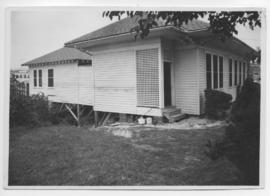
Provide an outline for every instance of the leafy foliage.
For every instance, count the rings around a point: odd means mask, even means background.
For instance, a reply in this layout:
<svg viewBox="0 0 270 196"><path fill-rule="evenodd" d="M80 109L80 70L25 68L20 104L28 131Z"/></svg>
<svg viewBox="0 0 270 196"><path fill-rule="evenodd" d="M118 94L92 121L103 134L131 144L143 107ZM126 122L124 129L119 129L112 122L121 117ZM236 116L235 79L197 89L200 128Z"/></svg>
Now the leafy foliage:
<svg viewBox="0 0 270 196"><path fill-rule="evenodd" d="M225 117L226 111L230 108L232 99L232 96L229 94L216 90L208 89L206 90L205 91L206 102L205 105L205 112L208 117L213 119L217 119Z"/></svg>
<svg viewBox="0 0 270 196"><path fill-rule="evenodd" d="M226 37L230 37L234 34L239 33L236 29L236 24L247 25L252 29L257 26L261 28L261 19L259 11L250 11L240 12L232 11L234 12L220 11L222 12L208 11L199 12L193 11L194 12L186 11L175 11L171 12L165 11L103 11L103 17L108 17L112 20L115 16L120 20L122 16L132 17L136 16L140 18L136 21L138 25L130 30L136 32L135 38L139 35L142 39L146 37L149 33L151 28L157 26L157 21L161 19L165 21L165 25L172 25L176 27L180 27L183 23L187 24L189 20L197 19L200 17L208 17L210 24L210 29L214 34L219 34L221 39L225 40Z"/></svg>
<svg viewBox="0 0 270 196"><path fill-rule="evenodd" d="M18 89L17 82L17 81L13 79L11 79L10 84L10 126L12 127L18 125L34 126L38 125L42 122L46 121L49 117L48 102L47 97L46 97L42 94L35 95L31 96L25 96L23 93L22 95Z"/></svg>
<svg viewBox="0 0 270 196"><path fill-rule="evenodd" d="M234 104L233 105L231 113L230 124L226 129L225 138L217 144L211 145L209 147L208 155L215 158L225 156L229 158L243 173L244 183L248 185L259 185L259 155L260 133L260 85L252 81L249 77L245 82L243 87ZM216 157L216 152L220 154Z"/></svg>

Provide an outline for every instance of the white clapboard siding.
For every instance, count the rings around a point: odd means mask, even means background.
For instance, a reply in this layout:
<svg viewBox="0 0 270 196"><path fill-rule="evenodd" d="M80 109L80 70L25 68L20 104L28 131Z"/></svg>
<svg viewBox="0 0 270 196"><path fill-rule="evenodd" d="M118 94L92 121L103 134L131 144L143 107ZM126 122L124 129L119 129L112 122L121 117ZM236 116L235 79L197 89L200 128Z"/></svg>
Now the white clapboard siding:
<svg viewBox="0 0 270 196"><path fill-rule="evenodd" d="M88 50L93 56L93 65L95 82L94 83L94 110L99 111L121 113L155 116L162 116L161 108L143 107L138 106L137 102L136 57L136 51L140 50L158 48L158 55L160 60L160 38L147 38L143 40L121 42L117 44L111 44L92 47L88 48ZM159 59L158 62L160 66Z"/></svg>
<svg viewBox="0 0 270 196"><path fill-rule="evenodd" d="M206 61L205 50L204 50L200 48L201 49L198 49L199 56L198 54L199 60L199 90L200 108L200 114L204 113L205 109L205 92L204 92L206 88Z"/></svg>
<svg viewBox="0 0 270 196"><path fill-rule="evenodd" d="M125 51L113 52L113 51L106 53L96 54L93 59L95 84L95 91L94 95L95 102L94 109L98 111L112 112L123 113L136 113L136 67L135 50L127 50Z"/></svg>
<svg viewBox="0 0 270 196"><path fill-rule="evenodd" d="M50 101L54 102L67 103L89 105L93 105L93 85L92 66L78 67L76 63L71 64L65 64L45 66L36 68L30 68L30 94L36 94L42 92L48 97ZM41 69L43 74L42 83L43 83L42 87L33 87L33 70L37 70ZM48 69L54 69L54 87L48 87Z"/></svg>
<svg viewBox="0 0 270 196"><path fill-rule="evenodd" d="M94 84L93 77L93 73L92 66L79 66L79 103L85 105L93 105L94 93L94 89L93 82Z"/></svg>
<svg viewBox="0 0 270 196"><path fill-rule="evenodd" d="M182 112L185 113L197 115L199 114L199 95L198 80L197 73L198 75L197 56L197 49L182 49L184 50L179 50L175 51L175 62L174 66L175 72L175 97L176 107L181 108Z"/></svg>
<svg viewBox="0 0 270 196"><path fill-rule="evenodd" d="M65 65L55 66L55 86L56 94L54 98L53 96L50 100L55 101L67 103L77 103L78 101L78 89L77 91L78 85L78 68L76 64L69 64Z"/></svg>

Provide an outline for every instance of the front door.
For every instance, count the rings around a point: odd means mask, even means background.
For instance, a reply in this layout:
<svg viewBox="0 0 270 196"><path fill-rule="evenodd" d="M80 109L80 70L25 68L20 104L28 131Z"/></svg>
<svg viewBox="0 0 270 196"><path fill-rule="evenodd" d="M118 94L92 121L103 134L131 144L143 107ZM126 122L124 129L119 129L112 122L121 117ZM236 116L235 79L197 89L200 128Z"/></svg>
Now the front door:
<svg viewBox="0 0 270 196"><path fill-rule="evenodd" d="M171 106L172 102L171 89L171 63L167 62L164 62L164 104L165 108L167 106Z"/></svg>

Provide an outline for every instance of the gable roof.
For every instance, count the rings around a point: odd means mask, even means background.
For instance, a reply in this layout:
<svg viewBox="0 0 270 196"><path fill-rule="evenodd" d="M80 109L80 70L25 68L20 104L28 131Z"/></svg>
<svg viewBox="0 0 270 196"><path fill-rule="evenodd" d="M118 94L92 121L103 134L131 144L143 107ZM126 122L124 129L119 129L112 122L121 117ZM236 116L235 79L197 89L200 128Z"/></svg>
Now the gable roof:
<svg viewBox="0 0 270 196"><path fill-rule="evenodd" d="M64 62L69 62L79 60L85 60L89 61L91 60L91 56L90 55L79 50L75 48L64 47L47 54L22 64L22 66L28 66L42 64L52 64Z"/></svg>
<svg viewBox="0 0 270 196"><path fill-rule="evenodd" d="M85 41L98 39L122 34L130 33L130 30L137 25L137 23L138 17L134 16L133 18L128 17L101 28L95 31L91 32L72 40L65 43L65 45L71 45L76 43ZM209 28L210 24L197 19L196 19L189 21L187 24L183 23L183 24L179 29L184 32L191 32L201 30L205 30ZM158 26L153 28L159 28L171 26L173 25L165 25L165 21L163 20L159 20L158 22Z"/></svg>

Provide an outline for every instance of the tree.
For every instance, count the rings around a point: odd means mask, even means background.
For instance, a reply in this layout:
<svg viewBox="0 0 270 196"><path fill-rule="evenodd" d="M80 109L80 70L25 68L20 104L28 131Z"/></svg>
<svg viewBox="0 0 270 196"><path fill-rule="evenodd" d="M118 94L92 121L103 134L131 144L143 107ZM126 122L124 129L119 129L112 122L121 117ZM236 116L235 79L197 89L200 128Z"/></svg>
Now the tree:
<svg viewBox="0 0 270 196"><path fill-rule="evenodd" d="M261 19L260 12L256 11L235 12L231 12L221 11L223 12L207 11L200 12L176 11L171 12L165 11L105 11L103 13L103 17L108 17L112 20L114 17L118 17L119 21L123 16L132 17L138 16L137 25L130 30L136 32L135 38L139 35L142 39L150 33L150 29L158 25L157 20L164 20L166 25L173 25L179 28L183 23L187 24L189 20L207 17L210 23L210 29L214 34L219 34L224 41L226 37L230 37L234 34L239 33L236 29L236 24L247 25L252 29L257 26L261 28Z"/></svg>
<svg viewBox="0 0 270 196"><path fill-rule="evenodd" d="M245 185L259 185L260 145L260 84L253 82L252 78L247 78L245 81L240 93L237 97L235 102L233 103L229 121L230 122L226 129L223 139L213 142L209 141L207 145L208 149L205 153L211 158L215 160L224 156L228 158L231 162L235 164L242 173L242 183Z"/></svg>

